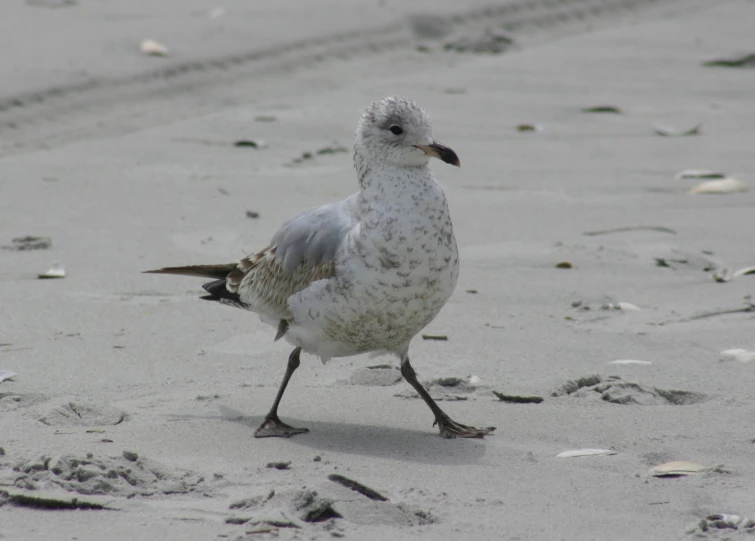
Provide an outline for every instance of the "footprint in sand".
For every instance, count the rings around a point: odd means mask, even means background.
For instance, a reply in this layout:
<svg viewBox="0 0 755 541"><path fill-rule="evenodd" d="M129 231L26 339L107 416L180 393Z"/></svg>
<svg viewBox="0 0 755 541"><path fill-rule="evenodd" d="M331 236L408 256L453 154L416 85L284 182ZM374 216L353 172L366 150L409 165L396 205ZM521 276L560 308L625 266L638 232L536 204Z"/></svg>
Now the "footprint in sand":
<svg viewBox="0 0 755 541"><path fill-rule="evenodd" d="M86 426L110 426L119 424L127 419L127 415L123 412L109 406L68 402L58 407L40 419L41 422L50 426L67 427Z"/></svg>
<svg viewBox="0 0 755 541"><path fill-rule="evenodd" d="M569 396L574 397L598 398L606 402L623 405L688 405L705 401L709 398L706 394L675 390L666 390L631 382L625 382L618 376L606 376L592 375L567 382L551 393L553 397Z"/></svg>
<svg viewBox="0 0 755 541"><path fill-rule="evenodd" d="M314 487L301 490L274 490L234 502L229 506L233 513L224 520L229 524L244 525L246 533L272 533L281 528L316 529L340 533L351 524L368 525L389 525L393 527L407 527L432 524L438 521L437 517L426 511L408 504L391 502L389 498L362 484L339 475L328 477L332 483L323 482Z"/></svg>
<svg viewBox="0 0 755 541"><path fill-rule="evenodd" d="M390 386L398 383L402 380L402 376L398 368L389 364L384 364L359 368L353 372L348 383L355 385L374 386Z"/></svg>
<svg viewBox="0 0 755 541"><path fill-rule="evenodd" d="M158 463L144 458L133 452L125 451L118 457L97 457L90 453L80 456L70 454L54 457L47 455L17 461L12 467L14 480L13 484L14 488L25 490L63 490L80 494L131 497L135 495L180 494L202 489L202 480L198 475L187 472L178 473L167 469Z"/></svg>

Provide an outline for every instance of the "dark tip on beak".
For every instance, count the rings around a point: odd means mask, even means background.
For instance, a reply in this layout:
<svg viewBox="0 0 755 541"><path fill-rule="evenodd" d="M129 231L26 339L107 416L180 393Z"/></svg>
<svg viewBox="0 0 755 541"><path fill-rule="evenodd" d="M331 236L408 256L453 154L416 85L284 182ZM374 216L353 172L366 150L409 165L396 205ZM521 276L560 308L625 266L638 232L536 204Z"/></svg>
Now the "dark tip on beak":
<svg viewBox="0 0 755 541"><path fill-rule="evenodd" d="M452 149L434 141L431 145L414 145L418 148L424 151L428 155L437 158L446 163L460 167L460 162L458 157Z"/></svg>
<svg viewBox="0 0 755 541"><path fill-rule="evenodd" d="M434 149L437 154L438 158L442 161L446 163L460 167L460 161L456 153L451 149L441 144L437 143L433 143L430 147Z"/></svg>

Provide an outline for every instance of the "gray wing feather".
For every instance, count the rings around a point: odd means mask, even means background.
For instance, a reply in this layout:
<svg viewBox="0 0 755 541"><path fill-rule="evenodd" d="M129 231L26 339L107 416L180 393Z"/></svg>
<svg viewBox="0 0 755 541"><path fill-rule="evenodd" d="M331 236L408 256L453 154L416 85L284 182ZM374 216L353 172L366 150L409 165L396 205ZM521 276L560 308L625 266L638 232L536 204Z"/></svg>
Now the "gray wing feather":
<svg viewBox="0 0 755 541"><path fill-rule="evenodd" d="M308 268L333 261L337 251L345 237L358 221L356 194L339 202L309 209L286 223L272 236L271 245L276 246L275 253L276 259L282 264L285 272L292 273L302 264Z"/></svg>

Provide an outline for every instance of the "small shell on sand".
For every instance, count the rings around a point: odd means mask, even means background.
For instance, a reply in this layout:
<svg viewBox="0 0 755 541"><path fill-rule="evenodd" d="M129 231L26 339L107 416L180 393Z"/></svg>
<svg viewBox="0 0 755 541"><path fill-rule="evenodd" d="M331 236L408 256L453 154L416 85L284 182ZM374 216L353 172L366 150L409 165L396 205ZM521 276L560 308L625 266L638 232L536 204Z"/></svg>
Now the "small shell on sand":
<svg viewBox="0 0 755 541"><path fill-rule="evenodd" d="M650 361L641 360L627 359L621 359L615 360L609 362L608 364L619 365L650 365L653 363Z"/></svg>
<svg viewBox="0 0 755 541"><path fill-rule="evenodd" d="M169 52L168 48L164 45L154 40L150 39L146 39L141 42L140 46L140 50L143 54L147 55L156 56L167 56Z"/></svg>
<svg viewBox="0 0 755 541"><path fill-rule="evenodd" d="M608 310L631 311L640 311L641 309L637 306L631 303L621 301L619 302L608 302L604 303L599 307L603 310ZM576 308L580 306L572 306ZM587 308L589 309L589 305Z"/></svg>
<svg viewBox="0 0 755 541"><path fill-rule="evenodd" d="M613 450L607 449L587 449L583 449L571 450L564 451L555 456L558 458L586 457L598 456L614 455L618 452Z"/></svg>
<svg viewBox="0 0 755 541"><path fill-rule="evenodd" d="M11 245L1 246L4 249L20 251L44 249L50 249L52 245L52 240L48 237L41 237L29 235L23 237L13 238Z"/></svg>
<svg viewBox="0 0 755 541"><path fill-rule="evenodd" d="M696 523L685 532L688 534L695 534L696 537L701 538L709 537L711 529L728 530L742 530L749 534L755 532L755 520L740 515L732 514L715 514L707 516ZM721 538L730 539L732 538L727 536Z"/></svg>
<svg viewBox="0 0 755 541"><path fill-rule="evenodd" d="M461 53L478 53L499 54L506 51L514 46L515 40L513 36L499 29L488 28L480 34L468 36L459 36L445 42L443 46L445 51L453 51Z"/></svg>
<svg viewBox="0 0 755 541"><path fill-rule="evenodd" d="M6 370L0 370L0 382L13 379L13 378L18 375L14 372Z"/></svg>
<svg viewBox="0 0 755 541"><path fill-rule="evenodd" d="M749 191L747 187L743 182L733 178L728 177L726 178L716 179L705 181L689 190L688 194L692 195L701 194L725 194Z"/></svg>
<svg viewBox="0 0 755 541"><path fill-rule="evenodd" d="M543 402L545 398L538 396L530 396L508 395L495 391L491 391L500 401L509 403L520 404L539 404Z"/></svg>
<svg viewBox="0 0 755 541"><path fill-rule="evenodd" d="M599 105L597 106L587 107L580 110L584 113L603 113L624 114L624 111L620 107L613 105Z"/></svg>
<svg viewBox="0 0 755 541"><path fill-rule="evenodd" d="M734 514L714 514L706 517L706 520L712 523L711 525L715 527L731 529L738 529L741 525L748 529L753 528L753 521L743 516Z"/></svg>
<svg viewBox="0 0 755 541"><path fill-rule="evenodd" d="M712 276L713 279L718 282L728 282L734 279L744 275L755 274L755 267L745 267L734 271L730 271L725 268L717 270Z"/></svg>
<svg viewBox="0 0 755 541"><path fill-rule="evenodd" d="M732 274L732 278L736 278L740 276L752 274L755 274L755 267L747 267L736 270Z"/></svg>
<svg viewBox="0 0 755 541"><path fill-rule="evenodd" d="M679 172L674 176L675 180L694 179L722 179L727 177L725 173L708 170L687 169Z"/></svg>
<svg viewBox="0 0 755 541"><path fill-rule="evenodd" d="M263 149L267 147L267 143L263 140L257 139L247 139L245 140L239 140L234 142L234 147L249 147L257 149Z"/></svg>
<svg viewBox="0 0 755 541"><path fill-rule="evenodd" d="M407 19L407 23L415 38L419 40L436 40L443 39L452 33L452 25L449 19L440 15L428 14L410 15Z"/></svg>
<svg viewBox="0 0 755 541"><path fill-rule="evenodd" d="M672 477L687 476L710 470L711 468L687 461L673 461L650 468L649 473L651 476L658 477Z"/></svg>
<svg viewBox="0 0 755 541"><path fill-rule="evenodd" d="M733 55L726 57L703 62L702 65L706 67L728 67L733 68L750 67L755 65L755 53L747 52Z"/></svg>
<svg viewBox="0 0 755 541"><path fill-rule="evenodd" d="M755 362L755 351L750 351L742 349L735 349L723 350L719 355L719 361L737 361L745 363Z"/></svg>
<svg viewBox="0 0 755 541"><path fill-rule="evenodd" d="M38 275L38 279L61 279L66 277L66 273L64 267L60 263L56 261L46 272Z"/></svg>
<svg viewBox="0 0 755 541"><path fill-rule="evenodd" d="M657 135L669 137L692 136L700 134L700 130L702 125L699 123L694 126L686 130L679 130L675 128L671 127L657 125L653 125L654 130Z"/></svg>

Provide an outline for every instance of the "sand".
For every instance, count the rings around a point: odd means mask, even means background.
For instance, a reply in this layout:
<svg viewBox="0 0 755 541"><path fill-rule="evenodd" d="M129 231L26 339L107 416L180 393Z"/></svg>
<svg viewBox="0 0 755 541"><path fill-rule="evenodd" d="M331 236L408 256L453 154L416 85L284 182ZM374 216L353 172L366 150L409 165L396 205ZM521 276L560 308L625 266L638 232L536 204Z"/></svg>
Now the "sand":
<svg viewBox="0 0 755 541"><path fill-rule="evenodd" d="M748 527L722 529L699 521L716 513L755 517L752 463L755 366L720 353L733 348L755 351L754 275L716 283L713 273L755 265L752 192L688 196L697 180L674 180L683 168L722 171L755 188L753 69L702 67L701 62L754 50L752 1L532 2L526 8L427 22L414 37L406 22L409 13L444 15L458 11L453 2L424 2L413 11L393 1L350 3L340 19L297 2L204 4L200 2L79 2L54 9L17 3L4 18L0 131L0 245L30 234L52 238L50 249L0 251L0 368L19 375L0 384L0 539L185 539L508 539L531 540L746 539ZM483 441L439 439L428 410L395 375L393 358L337 358L325 366L306 355L281 405L281 418L312 432L290 439L253 439L252 434L274 397L289 351L254 315L199 301L201 280L144 275L142 270L168 265L229 261L262 247L282 221L303 208L343 197L356 189L349 148L358 114L376 97L397 93L413 97L431 112L436 137L460 154L462 169L433 164L450 202L463 263L458 291L425 333L449 338L413 342L413 363L422 381L457 378L431 387L451 416L462 422L499 428ZM506 23L518 46L500 55L446 53L442 43ZM690 477L656 478L649 469L678 459L708 468ZM141 57L137 44L149 36L172 49L168 58ZM661 137L653 124L685 130L700 123L700 136ZM616 454L557 459L563 450L604 448ZM68 272L64 280L36 279L57 260ZM328 477L342 475L377 492L352 490ZM493 394L544 398L541 403L508 403ZM624 114L581 112L582 107L617 105ZM603 10L548 19L549 13L598 7ZM266 148L233 147L241 139L266 141ZM449 30L438 42L428 40L428 27ZM32 27L47 35L20 46ZM533 124L539 131L519 132L519 124Z"/></svg>

